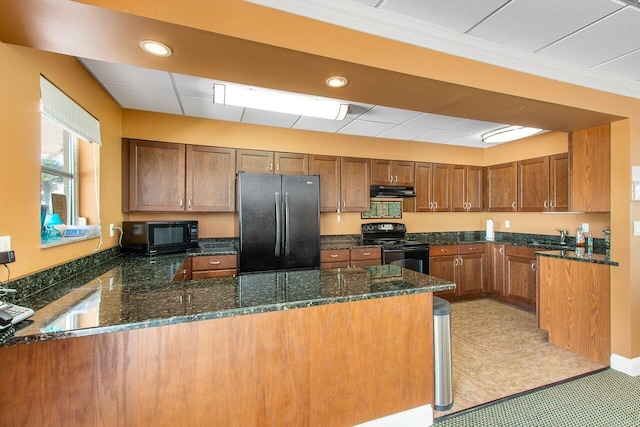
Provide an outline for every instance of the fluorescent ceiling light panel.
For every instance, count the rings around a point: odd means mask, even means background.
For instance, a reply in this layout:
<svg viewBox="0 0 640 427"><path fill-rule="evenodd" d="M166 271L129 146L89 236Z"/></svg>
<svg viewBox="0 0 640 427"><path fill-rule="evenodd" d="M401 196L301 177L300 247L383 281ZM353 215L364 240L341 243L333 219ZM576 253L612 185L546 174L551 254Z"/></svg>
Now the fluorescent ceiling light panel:
<svg viewBox="0 0 640 427"><path fill-rule="evenodd" d="M213 103L218 104L229 105L311 117L335 120L343 120L346 116L349 104L338 101L298 94L239 85L214 83L213 92Z"/></svg>
<svg viewBox="0 0 640 427"><path fill-rule="evenodd" d="M519 126L509 126L507 127L495 130L482 135L483 142L488 143L499 143L512 141L520 139L540 133L542 129Z"/></svg>

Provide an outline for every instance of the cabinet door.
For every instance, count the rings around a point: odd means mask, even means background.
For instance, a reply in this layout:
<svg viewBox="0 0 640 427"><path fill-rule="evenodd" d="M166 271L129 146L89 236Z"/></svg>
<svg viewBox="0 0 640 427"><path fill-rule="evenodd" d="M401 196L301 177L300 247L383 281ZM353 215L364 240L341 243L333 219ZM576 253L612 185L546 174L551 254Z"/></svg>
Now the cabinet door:
<svg viewBox="0 0 640 427"><path fill-rule="evenodd" d="M414 162L408 161L394 161L394 185L399 186L414 186L414 175L415 177L414 168Z"/></svg>
<svg viewBox="0 0 640 427"><path fill-rule="evenodd" d="M549 160L548 156L524 160L518 162L518 211L525 212L538 212L547 211L549 207Z"/></svg>
<svg viewBox="0 0 640 427"><path fill-rule="evenodd" d="M457 278L456 272L457 268L457 255L438 256L433 256L429 258L429 275L443 279L457 284ZM456 296L458 285L456 285L456 289L444 291L436 292L433 294L443 298Z"/></svg>
<svg viewBox="0 0 640 427"><path fill-rule="evenodd" d="M269 151L251 150L238 149L236 152L236 172L242 171L250 173L273 173L274 169L274 153Z"/></svg>
<svg viewBox="0 0 640 427"><path fill-rule="evenodd" d="M484 265L484 253L480 252L481 253L459 254L458 259L458 283L459 287L458 294L462 296L478 295L484 293Z"/></svg>
<svg viewBox="0 0 640 427"><path fill-rule="evenodd" d="M310 155L310 175L320 175L320 208L321 212L336 212L340 207L340 158L335 156Z"/></svg>
<svg viewBox="0 0 640 427"><path fill-rule="evenodd" d="M536 271L537 265L535 255L535 249L507 246L505 247L506 259L506 298L512 302L531 308L535 308L536 298Z"/></svg>
<svg viewBox="0 0 640 427"><path fill-rule="evenodd" d="M431 163L415 163L415 189L416 193L415 202L415 212L428 212L432 210L432 172L433 168Z"/></svg>
<svg viewBox="0 0 640 427"><path fill-rule="evenodd" d="M610 124L595 127L572 132L569 145L571 187L571 209L575 211L594 212L610 212L610 177L611 173L610 134Z"/></svg>
<svg viewBox="0 0 640 427"><path fill-rule="evenodd" d="M549 176L550 186L550 194L549 211L568 211L569 207L569 160L568 153L561 154L550 156L549 160L550 178Z"/></svg>
<svg viewBox="0 0 640 427"><path fill-rule="evenodd" d="M466 189L466 193L467 211L480 212L484 210L484 172L485 168L480 166L466 166L466 177L465 181Z"/></svg>
<svg viewBox="0 0 640 427"><path fill-rule="evenodd" d="M442 212L451 211L451 175L452 167L448 164L433 164L432 185L432 200L434 204L433 211Z"/></svg>
<svg viewBox="0 0 640 427"><path fill-rule="evenodd" d="M466 211L467 206L466 183L466 166L462 165L453 165L452 168L451 181L452 179L451 190L452 196L451 201L452 211Z"/></svg>
<svg viewBox="0 0 640 427"><path fill-rule="evenodd" d="M187 145L186 150L187 167L186 176L187 200L186 205L187 211L198 212L233 212L235 208L235 149Z"/></svg>
<svg viewBox="0 0 640 427"><path fill-rule="evenodd" d="M389 186L394 185L394 178L393 163L391 160L373 159L371 161L371 185L382 185Z"/></svg>
<svg viewBox="0 0 640 427"><path fill-rule="evenodd" d="M183 144L149 141L131 140L129 146L129 210L134 211L147 211L172 212L185 210L185 145Z"/></svg>
<svg viewBox="0 0 640 427"><path fill-rule="evenodd" d="M489 256L490 258L488 287L491 294L498 296L505 296L505 264L504 245L500 244L489 244Z"/></svg>
<svg viewBox="0 0 640 427"><path fill-rule="evenodd" d="M494 165L487 167L487 210L494 212L511 212L517 210L517 162L511 162L502 164Z"/></svg>
<svg viewBox="0 0 640 427"><path fill-rule="evenodd" d="M370 210L370 187L369 183L370 175L370 163L369 159L359 158L341 157L341 195L342 205L341 210L347 212L365 212Z"/></svg>
<svg viewBox="0 0 640 427"><path fill-rule="evenodd" d="M274 153L275 173L294 175L308 175L309 168L308 165L308 154L275 152L277 153Z"/></svg>

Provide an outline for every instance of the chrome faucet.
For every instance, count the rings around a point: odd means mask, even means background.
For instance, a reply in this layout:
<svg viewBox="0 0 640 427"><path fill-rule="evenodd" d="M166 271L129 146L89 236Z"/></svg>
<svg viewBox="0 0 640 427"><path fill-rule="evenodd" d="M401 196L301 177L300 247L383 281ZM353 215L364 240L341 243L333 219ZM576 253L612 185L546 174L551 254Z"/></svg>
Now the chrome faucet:
<svg viewBox="0 0 640 427"><path fill-rule="evenodd" d="M558 232L560 232L560 244L562 245L566 244L566 239L568 232L567 230L563 230L557 229Z"/></svg>

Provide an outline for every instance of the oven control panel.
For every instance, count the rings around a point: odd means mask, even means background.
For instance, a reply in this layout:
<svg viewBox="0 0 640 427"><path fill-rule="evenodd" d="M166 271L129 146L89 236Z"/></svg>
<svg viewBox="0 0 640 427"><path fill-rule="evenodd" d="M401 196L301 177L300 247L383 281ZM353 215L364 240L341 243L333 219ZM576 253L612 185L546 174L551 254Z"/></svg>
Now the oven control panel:
<svg viewBox="0 0 640 427"><path fill-rule="evenodd" d="M405 224L399 223L369 223L367 224L362 224L361 229L363 233L382 232L406 232L406 228Z"/></svg>

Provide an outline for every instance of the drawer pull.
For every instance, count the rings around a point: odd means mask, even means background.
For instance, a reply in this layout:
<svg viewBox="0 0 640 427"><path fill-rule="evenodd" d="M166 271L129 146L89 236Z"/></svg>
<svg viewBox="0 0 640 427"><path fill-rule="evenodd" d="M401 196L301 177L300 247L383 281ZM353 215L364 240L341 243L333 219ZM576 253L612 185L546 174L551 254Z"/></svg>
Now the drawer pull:
<svg viewBox="0 0 640 427"><path fill-rule="evenodd" d="M363 252L362 255L364 256L368 256L372 254L369 252Z"/></svg>
<svg viewBox="0 0 640 427"><path fill-rule="evenodd" d="M209 264L212 265L218 265L222 262L220 261L210 261Z"/></svg>
<svg viewBox="0 0 640 427"><path fill-rule="evenodd" d="M330 258L336 258L339 256L336 254L330 254Z"/></svg>

